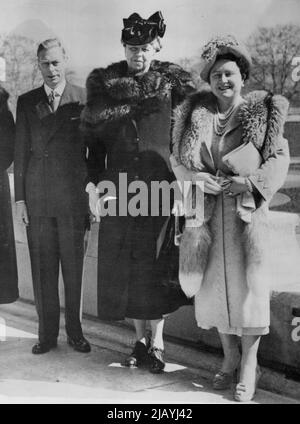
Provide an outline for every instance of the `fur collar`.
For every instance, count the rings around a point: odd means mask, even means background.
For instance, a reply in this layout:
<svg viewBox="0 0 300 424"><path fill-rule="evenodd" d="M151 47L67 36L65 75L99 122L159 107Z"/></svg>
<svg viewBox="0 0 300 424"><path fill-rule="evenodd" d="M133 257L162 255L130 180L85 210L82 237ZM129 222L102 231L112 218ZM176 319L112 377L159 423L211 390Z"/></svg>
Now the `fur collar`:
<svg viewBox="0 0 300 424"><path fill-rule="evenodd" d="M272 95L264 91L254 91L245 96L245 102L240 105L236 113L237 125L242 125L242 138L244 142L252 142L261 153L265 160L275 152L279 138L283 133L284 123L287 115L289 103L282 95ZM177 160L182 163L189 169L198 170L200 158L200 152L201 143L207 141L212 137L213 125L213 114L216 109L216 103L215 96L209 91L203 91L195 94L188 99L176 109L173 133L173 153Z"/></svg>
<svg viewBox="0 0 300 424"><path fill-rule="evenodd" d="M92 71L87 80L87 105L82 114L83 122L92 125L96 125L111 122L118 121L125 118L135 118L152 113L158 109L160 102L166 99L171 95L171 91L175 90L179 96L184 96L188 86L190 86L190 92L193 85L189 74L177 65L167 62L153 61L149 71L145 75L139 76L129 75L126 60L113 64L105 68L99 68Z"/></svg>

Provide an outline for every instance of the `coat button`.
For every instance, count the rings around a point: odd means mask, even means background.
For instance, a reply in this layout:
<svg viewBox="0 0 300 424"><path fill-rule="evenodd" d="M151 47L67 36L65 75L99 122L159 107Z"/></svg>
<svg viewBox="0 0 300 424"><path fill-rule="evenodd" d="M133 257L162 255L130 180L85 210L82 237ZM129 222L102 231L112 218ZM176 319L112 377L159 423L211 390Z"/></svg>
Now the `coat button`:
<svg viewBox="0 0 300 424"><path fill-rule="evenodd" d="M48 157L49 156L48 151L44 151L44 157Z"/></svg>
<svg viewBox="0 0 300 424"><path fill-rule="evenodd" d="M135 156L137 157L134 157L134 161L136 162L139 161L139 157Z"/></svg>

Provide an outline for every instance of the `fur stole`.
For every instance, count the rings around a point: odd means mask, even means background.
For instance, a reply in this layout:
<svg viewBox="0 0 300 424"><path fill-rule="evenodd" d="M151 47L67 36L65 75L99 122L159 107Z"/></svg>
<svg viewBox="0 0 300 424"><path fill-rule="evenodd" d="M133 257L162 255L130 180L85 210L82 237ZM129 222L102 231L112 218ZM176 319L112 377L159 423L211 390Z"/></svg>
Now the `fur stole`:
<svg viewBox="0 0 300 424"><path fill-rule="evenodd" d="M244 142L252 142L261 153L264 160L267 160L269 156L276 151L278 138L283 134L284 123L286 119L289 105L288 101L282 95L272 95L264 91L254 91L245 96L245 102L239 106L238 117L242 127L242 137ZM209 91L204 91L195 94L189 98L175 110L174 118L173 137L173 153L177 160L189 169L198 170L199 150L201 142L210 137L212 130L212 126L213 114L216 110L216 103L215 96Z"/></svg>
<svg viewBox="0 0 300 424"><path fill-rule="evenodd" d="M160 103L170 97L171 93L175 92L177 96L183 99L186 93L193 91L193 85L190 75L179 66L168 62L153 61L148 72L141 76L136 76L128 74L128 69L126 60L113 64L105 68L99 68L92 71L87 80L87 105L84 109L82 115L82 124L91 127L120 121L127 118L132 119L137 119L157 111L160 107Z"/></svg>
<svg viewBox="0 0 300 424"><path fill-rule="evenodd" d="M188 170L201 171L200 147L202 143L212 136L213 120L213 115L216 108L215 96L209 91L205 91L193 95L176 109L173 130L173 153L178 163L183 164ZM246 95L245 100L239 108L237 117L242 127L242 139L244 143L252 142L260 152L265 162L277 149L279 140L283 133L284 125L288 110L288 102L284 97L277 95L273 96L263 91L255 91ZM182 237L180 247L180 260L179 279L183 290L189 298L198 292L206 268L209 252L213 239L214 224L212 219L216 198L211 195L205 195L205 213L206 217L202 225L197 228L185 228ZM247 253L247 274L262 261L262 253L256 236L252 236L262 227L254 220L253 225L246 225L243 237L244 248ZM257 213L259 218L261 213Z"/></svg>

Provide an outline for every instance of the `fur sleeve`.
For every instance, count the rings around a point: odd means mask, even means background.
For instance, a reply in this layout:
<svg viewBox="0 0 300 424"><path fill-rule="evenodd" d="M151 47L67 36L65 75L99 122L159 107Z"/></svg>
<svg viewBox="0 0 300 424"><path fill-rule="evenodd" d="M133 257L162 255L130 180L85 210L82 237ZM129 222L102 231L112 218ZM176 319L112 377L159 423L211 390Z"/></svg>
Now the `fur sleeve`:
<svg viewBox="0 0 300 424"><path fill-rule="evenodd" d="M164 73L168 79L171 83L172 87L172 97L173 109L177 106L189 95L190 95L196 91L195 84L192 78L190 73L186 71L178 65L173 63L167 62L161 62L160 64L162 68Z"/></svg>
<svg viewBox="0 0 300 424"><path fill-rule="evenodd" d="M282 142L282 138L284 130L284 125L288 115L289 103L287 99L281 95L273 95L275 96L270 96L268 108L269 109L268 116L268 127L263 149L263 154L265 158L266 158L273 154L276 149L280 146Z"/></svg>
<svg viewBox="0 0 300 424"><path fill-rule="evenodd" d="M87 103L81 115L81 129L85 132L99 132L103 127L107 123L115 121L117 119L128 116L130 107L127 105L110 105L107 101L108 95L105 83L109 72L109 68L95 68L89 75L86 82L87 96Z"/></svg>
<svg viewBox="0 0 300 424"><path fill-rule="evenodd" d="M93 103L96 99L100 97L101 98L105 93L105 88L103 79L104 73L104 69L102 68L97 68L92 71L89 75L86 82L87 96L87 102L88 104Z"/></svg>
<svg viewBox="0 0 300 424"><path fill-rule="evenodd" d="M173 118L172 135L172 153L178 163L180 163L180 147L182 139L185 129L186 125L187 117L190 112L191 105L190 104L190 99L186 100L174 110Z"/></svg>
<svg viewBox="0 0 300 424"><path fill-rule="evenodd" d="M169 76L172 83L174 92L178 101L178 103L182 101L186 96L191 94L195 92L196 88L191 76L190 73L182 69L179 65L171 64L169 68L170 72Z"/></svg>

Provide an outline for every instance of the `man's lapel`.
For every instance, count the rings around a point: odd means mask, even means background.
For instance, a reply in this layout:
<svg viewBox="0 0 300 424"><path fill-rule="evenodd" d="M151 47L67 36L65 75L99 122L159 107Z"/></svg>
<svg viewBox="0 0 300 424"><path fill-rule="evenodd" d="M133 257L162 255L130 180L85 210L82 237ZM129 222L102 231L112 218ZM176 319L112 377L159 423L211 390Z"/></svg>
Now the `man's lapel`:
<svg viewBox="0 0 300 424"><path fill-rule="evenodd" d="M41 121L52 113L52 111L49 103L47 95L45 91L44 86L42 86L38 88L37 98L37 102L35 106L36 111L37 115Z"/></svg>
<svg viewBox="0 0 300 424"><path fill-rule="evenodd" d="M39 115L42 123L45 129L45 142L49 142L54 135L65 121L65 120L69 118L71 108L70 106L75 103L78 103L78 98L76 98L71 85L67 83L62 95L60 101L59 105L55 113L52 112L45 91L43 90L45 94L46 104L43 104L42 100L37 106ZM50 113L47 112L50 111Z"/></svg>

